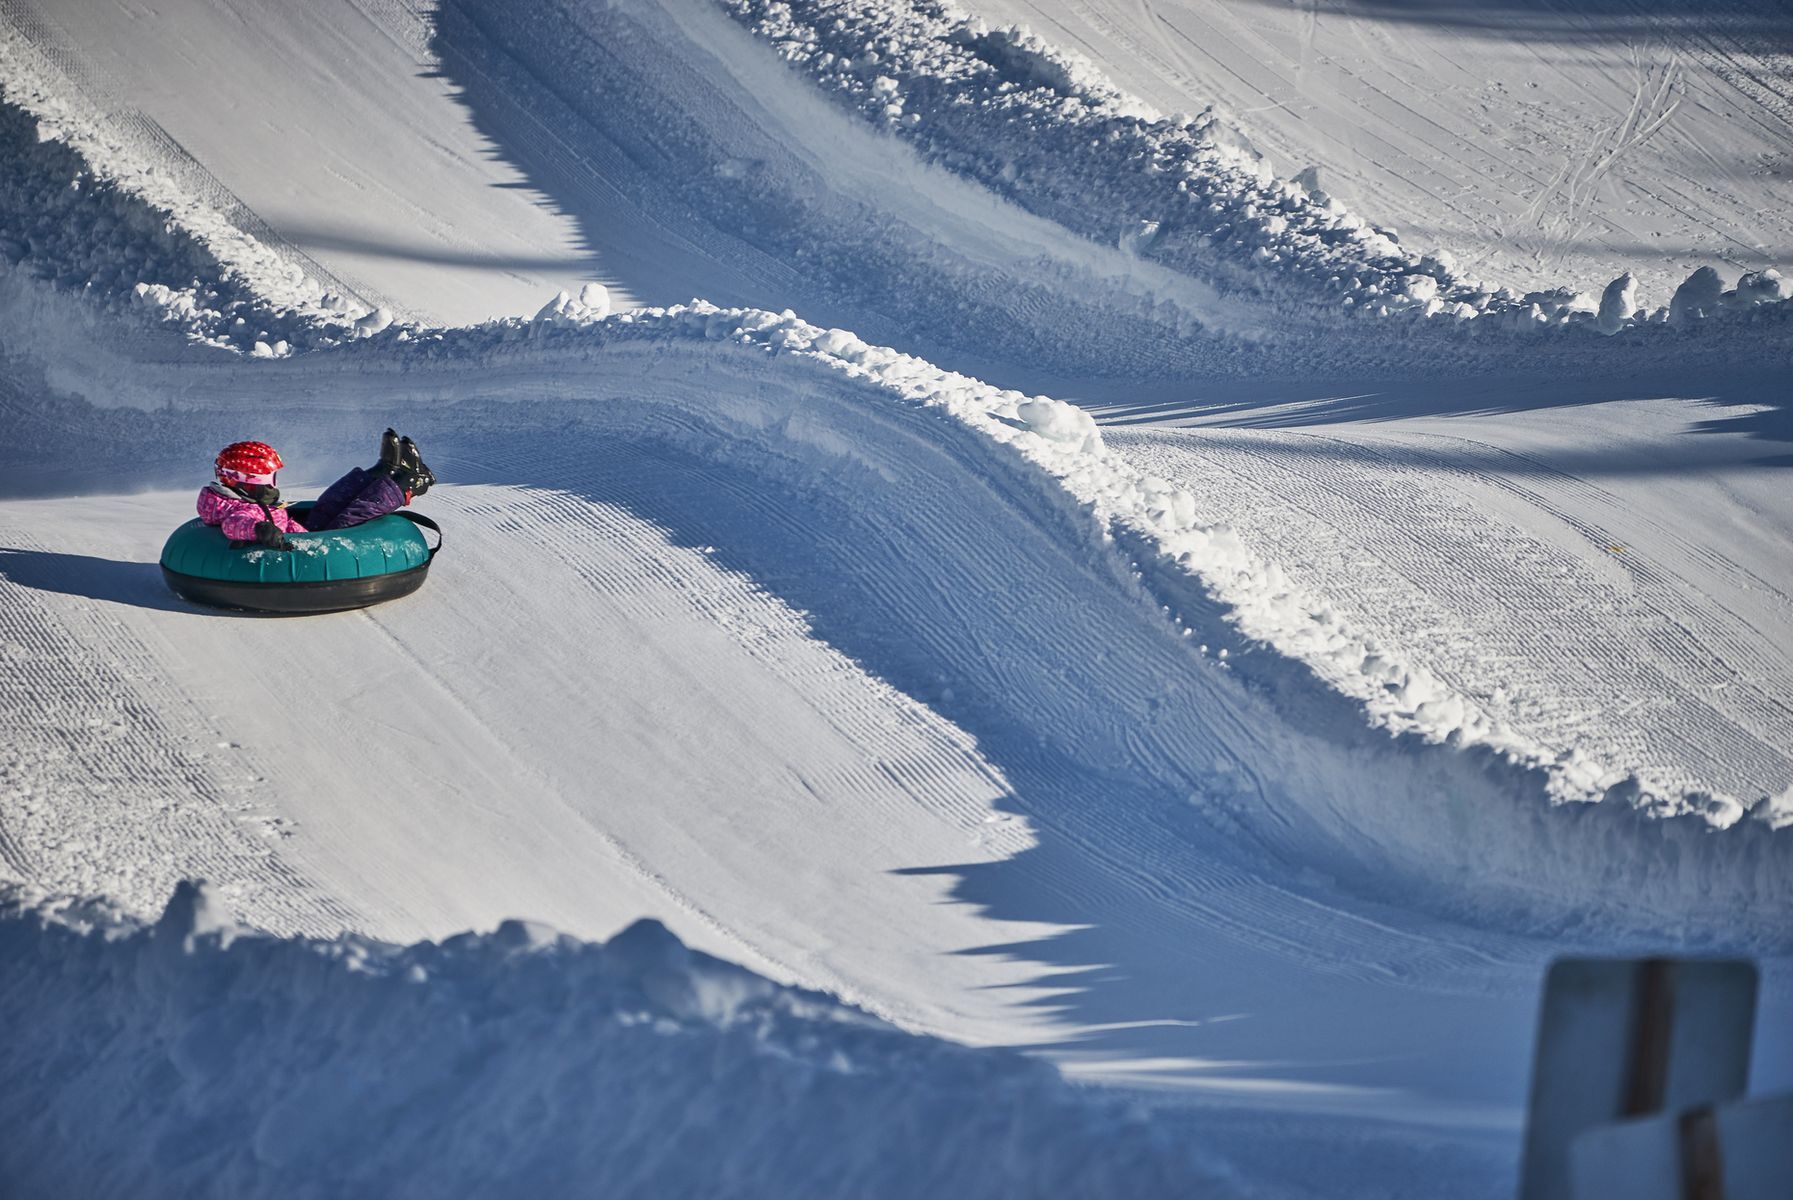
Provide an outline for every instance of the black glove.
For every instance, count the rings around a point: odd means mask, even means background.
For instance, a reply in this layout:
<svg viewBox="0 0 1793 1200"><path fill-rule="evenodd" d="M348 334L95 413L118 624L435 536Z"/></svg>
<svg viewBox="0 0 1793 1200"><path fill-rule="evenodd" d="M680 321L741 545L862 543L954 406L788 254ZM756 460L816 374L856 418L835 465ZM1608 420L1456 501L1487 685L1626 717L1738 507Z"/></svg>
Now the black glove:
<svg viewBox="0 0 1793 1200"><path fill-rule="evenodd" d="M277 525L269 520L255 524L255 541L265 547L277 550L289 550L293 547Z"/></svg>

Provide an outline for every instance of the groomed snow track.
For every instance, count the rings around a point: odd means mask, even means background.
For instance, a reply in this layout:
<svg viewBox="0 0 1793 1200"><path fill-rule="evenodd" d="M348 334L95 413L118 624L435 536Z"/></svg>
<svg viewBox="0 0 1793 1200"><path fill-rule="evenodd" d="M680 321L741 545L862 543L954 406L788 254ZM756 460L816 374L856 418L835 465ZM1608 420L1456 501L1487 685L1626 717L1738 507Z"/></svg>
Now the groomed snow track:
<svg viewBox="0 0 1793 1200"><path fill-rule="evenodd" d="M1793 786L1793 665L1775 631L1789 596L1751 568L1773 557L1752 555L1756 533L1740 528L1732 546L1714 545L1710 529L1678 518L1672 504L1640 506L1609 477L1666 471L1655 462L1628 460L1623 450L1582 459L1584 475L1497 444L1433 427L1420 434L1305 430L1104 430L1108 442L1134 467L1180 481L1200 509L1227 525L1303 587L1348 609L1348 620L1425 662L1451 695L1480 697L1508 728L1549 729L1553 746L1573 759L1559 764L1564 788L1585 797L1604 796L1667 814L1697 812L1722 825ZM1639 401L1636 423L1673 415ZM1696 480L1658 483L1665 492L1703 482ZM1734 490L1756 482L1737 473Z"/></svg>

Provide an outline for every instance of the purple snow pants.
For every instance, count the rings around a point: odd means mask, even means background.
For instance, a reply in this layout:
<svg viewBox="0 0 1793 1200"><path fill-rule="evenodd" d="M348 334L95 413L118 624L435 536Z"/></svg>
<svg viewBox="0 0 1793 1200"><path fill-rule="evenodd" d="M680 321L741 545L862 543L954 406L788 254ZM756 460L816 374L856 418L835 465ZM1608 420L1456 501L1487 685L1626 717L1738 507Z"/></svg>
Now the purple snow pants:
<svg viewBox="0 0 1793 1200"><path fill-rule="evenodd" d="M357 467L352 469L324 491L303 519L309 532L340 529L361 524L397 510L406 504L405 492L388 476L370 474L366 469Z"/></svg>

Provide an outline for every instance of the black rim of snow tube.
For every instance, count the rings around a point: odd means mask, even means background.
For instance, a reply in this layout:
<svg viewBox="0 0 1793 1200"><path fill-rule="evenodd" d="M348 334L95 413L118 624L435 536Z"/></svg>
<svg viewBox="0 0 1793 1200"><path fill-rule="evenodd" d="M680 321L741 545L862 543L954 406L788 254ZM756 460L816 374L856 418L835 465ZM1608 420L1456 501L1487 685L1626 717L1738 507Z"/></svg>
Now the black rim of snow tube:
<svg viewBox="0 0 1793 1200"><path fill-rule="evenodd" d="M402 571L342 580L283 582L230 581L190 575L161 566L166 583L177 595L197 604L224 609L292 615L336 612L365 607L406 596L420 588L443 541L441 527L430 518L402 510L391 514L436 534L436 545L429 548L425 562Z"/></svg>
<svg viewBox="0 0 1793 1200"><path fill-rule="evenodd" d="M360 608L409 595L423 585L430 565L427 561L415 567L374 576L340 580L272 583L225 581L194 576L162 568L165 579L172 590L189 601L211 607L288 614L318 614Z"/></svg>

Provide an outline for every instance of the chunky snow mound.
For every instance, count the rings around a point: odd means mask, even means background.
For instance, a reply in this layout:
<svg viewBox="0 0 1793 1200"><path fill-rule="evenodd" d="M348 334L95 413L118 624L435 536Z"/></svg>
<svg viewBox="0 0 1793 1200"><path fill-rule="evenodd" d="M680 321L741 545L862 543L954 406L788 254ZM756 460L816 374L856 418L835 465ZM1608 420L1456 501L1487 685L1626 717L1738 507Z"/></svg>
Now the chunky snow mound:
<svg viewBox="0 0 1793 1200"><path fill-rule="evenodd" d="M1523 291L1569 283L1595 294L1621 263L1636 273L1642 294L1658 306L1703 262L1754 268L1793 263L1793 214L1784 203L1786 147L1793 142L1786 8L1769 0L1683 5L1624 3L1417 3L1412 0L1361 0L1323 5L1227 0L956 0L996 25L1026 21L1060 46L1077 46L1117 83L1167 111L1213 105L1229 114L1286 174L1317 184L1382 225L1423 232L1426 247L1446 246L1485 276Z"/></svg>
<svg viewBox="0 0 1793 1200"><path fill-rule="evenodd" d="M267 333L287 322L252 288L226 271L205 246L166 214L146 205L115 182L96 177L79 154L13 105L0 105L0 276L16 273L85 294L117 311L137 314L176 327L195 340L252 352L259 333L286 349L288 333Z"/></svg>
<svg viewBox="0 0 1793 1200"><path fill-rule="evenodd" d="M203 885L182 884L153 926L122 918L103 906L0 891L0 1122L0 1180L9 1194L154 1197L401 1196L1126 1196L1192 1194L1217 1177L1196 1152L1136 1111L1067 1085L1052 1068L1009 1051L973 1049L901 1031L823 994L782 986L684 946L658 922L641 921L604 944L585 943L526 922L403 948L352 936L328 941L271 938L231 926Z"/></svg>

